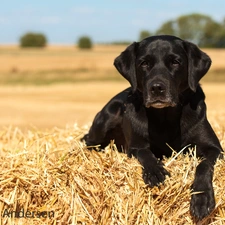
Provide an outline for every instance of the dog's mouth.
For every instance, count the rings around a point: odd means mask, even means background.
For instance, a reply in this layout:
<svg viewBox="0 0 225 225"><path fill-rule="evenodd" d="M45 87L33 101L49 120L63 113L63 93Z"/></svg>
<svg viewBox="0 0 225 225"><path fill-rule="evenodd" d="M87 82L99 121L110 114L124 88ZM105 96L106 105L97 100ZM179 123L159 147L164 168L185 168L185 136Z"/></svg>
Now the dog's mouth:
<svg viewBox="0 0 225 225"><path fill-rule="evenodd" d="M148 108L152 107L155 108L159 109L167 107L174 107L177 105L173 102L163 101L158 100L156 101L149 101L145 103L145 107Z"/></svg>

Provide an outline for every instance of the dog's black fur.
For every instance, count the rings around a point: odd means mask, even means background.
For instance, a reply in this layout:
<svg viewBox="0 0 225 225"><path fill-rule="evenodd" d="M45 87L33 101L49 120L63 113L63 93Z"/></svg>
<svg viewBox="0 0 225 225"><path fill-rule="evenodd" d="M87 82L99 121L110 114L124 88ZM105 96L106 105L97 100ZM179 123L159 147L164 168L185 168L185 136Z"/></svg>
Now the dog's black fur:
<svg viewBox="0 0 225 225"><path fill-rule="evenodd" d="M215 206L214 194L212 182L214 167L217 158L222 150L219 142L207 119L206 114L205 96L199 84L199 80L204 76L210 67L211 63L210 58L195 45L189 42L185 41L173 36L164 35L162 36L153 36L145 39L140 42L135 42L126 48L115 60L114 64L120 74L130 82L131 86L111 99L101 111L96 116L88 134L82 138L88 146L99 145L103 148L109 144L110 140L114 139L119 151L125 152L130 156L135 156L139 161L143 167L143 180L152 187L159 184L164 181L165 176L170 174L165 169L160 159L164 156L170 156L172 152L167 144L177 151L179 151L189 144L197 146L197 156L203 159L197 167L193 184L191 188L192 190L190 209L192 216L199 220L209 215ZM196 195L195 192L201 192Z"/></svg>

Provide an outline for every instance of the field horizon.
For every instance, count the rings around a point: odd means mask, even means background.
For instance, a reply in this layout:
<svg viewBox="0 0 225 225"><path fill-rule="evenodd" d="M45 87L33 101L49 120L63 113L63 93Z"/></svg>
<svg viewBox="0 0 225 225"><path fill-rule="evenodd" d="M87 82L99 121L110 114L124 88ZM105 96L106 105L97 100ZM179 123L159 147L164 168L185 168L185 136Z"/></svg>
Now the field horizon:
<svg viewBox="0 0 225 225"><path fill-rule="evenodd" d="M0 61L1 65L0 70L0 84L5 85L12 85L16 84L27 85L43 85L59 83L69 83L95 81L121 81L124 79L119 74L113 65L114 59L128 46L122 45L96 45L90 50L81 50L74 46L70 45L65 46L61 45L58 46L54 45L39 49L37 48L21 48L18 46L0 46ZM225 66L224 62L225 54L225 49L201 49L204 51L212 58L212 65L207 75L203 79L204 81L215 82L225 82Z"/></svg>

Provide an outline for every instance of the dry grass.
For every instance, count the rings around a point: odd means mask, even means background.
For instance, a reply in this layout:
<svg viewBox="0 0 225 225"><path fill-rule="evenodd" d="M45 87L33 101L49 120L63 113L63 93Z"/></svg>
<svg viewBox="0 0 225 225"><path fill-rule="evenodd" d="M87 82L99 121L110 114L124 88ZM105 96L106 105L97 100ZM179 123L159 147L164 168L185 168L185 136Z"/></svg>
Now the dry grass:
<svg viewBox="0 0 225 225"><path fill-rule="evenodd" d="M113 60L128 46L120 45L97 45L91 50L80 50L73 46L50 46L43 49L37 49L33 48L27 49L22 49L16 46L0 46L0 59L1 65L0 72L4 72L9 71L16 69L19 71L32 71L43 70L66 69L77 69L84 68L93 70L94 68L100 69L112 69ZM211 70L224 69L225 67L224 63L225 53L225 49L203 49L212 59L213 62Z"/></svg>
<svg viewBox="0 0 225 225"><path fill-rule="evenodd" d="M5 84L43 84L65 82L74 82L86 80L122 80L122 78L113 66L113 61L127 46L111 46L97 45L90 51L76 49L74 46L51 46L44 49L21 49L18 47L0 46L0 83ZM212 59L213 63L210 72L206 79L211 81L215 80L220 81L224 81L225 67L224 61L225 55L225 49L204 49Z"/></svg>
<svg viewBox="0 0 225 225"><path fill-rule="evenodd" d="M117 73L113 66L113 60L126 46L97 46L92 50L89 51L85 50L80 50L74 47L75 46L50 47L43 49L21 49L17 47L8 47L2 46L0 49L0 62L1 66L0 71L0 83L5 84L12 84L16 83L29 84L43 84L65 82L70 82L86 80L105 80L122 79Z"/></svg>
<svg viewBox="0 0 225 225"><path fill-rule="evenodd" d="M164 160L167 170L173 175L159 188L149 188L143 183L140 164L134 159L128 159L126 155L114 151L113 143L102 153L87 150L85 146L79 142L80 137L87 131L87 126L80 125L91 122L96 112L116 93L126 87L128 83L94 83L84 84L80 83L75 85L40 87L1 87L1 117L0 124L14 124L14 127L0 128L0 164L1 168L0 183L0 224L77 224L116 225L189 224L195 224L189 213L190 189L197 163L197 158L181 155L175 160L171 158ZM225 89L224 84L208 84L202 84L207 96L208 116L218 136L223 147L225 146L224 120L225 116L225 111L221 102L225 95ZM216 208L211 215L200 224L225 224L225 165L224 160L219 160L215 167L214 184L216 200ZM53 214L43 214L48 218L11 218L3 217L5 210L32 212L48 212ZM80 126L72 125L75 121L79 122ZM28 124L32 124L38 128L29 127ZM19 115L20 120L12 119ZM51 128L55 125L62 128ZM65 128L66 123L70 124Z"/></svg>
<svg viewBox="0 0 225 225"><path fill-rule="evenodd" d="M84 83L80 82L75 84L43 86L1 86L0 91L0 106L1 110L0 125L0 129L5 126L12 125L20 127L20 129L26 129L35 126L40 129L51 128L55 126L60 127L65 127L65 124L73 124L77 122L81 125L88 124L92 121L96 113L102 108L105 103L117 93L128 87L128 82L104 82Z"/></svg>
<svg viewBox="0 0 225 225"><path fill-rule="evenodd" d="M23 132L18 128L10 127L1 131L1 138L0 142L2 151L0 157L1 174L0 179L0 211L2 216L0 224L66 224L127 225L190 224L195 224L189 213L190 188L197 162L196 158L183 155L178 156L176 160L172 158L165 159L166 169L173 175L167 178L165 184L157 188L149 188L143 183L140 164L134 159L130 159L125 155L113 150L115 148L113 143L103 152L88 151L79 140L83 133L87 131L86 128L79 128L75 125L64 129L55 128L45 132L37 130L30 130ZM215 166L214 185L216 200L216 210L200 224L225 224L225 164L223 160L219 160ZM3 217L5 210L21 212L35 212L34 218L19 218ZM47 218L35 216L37 212L46 212ZM224 136L224 132L219 130L218 133ZM194 150L189 153L194 155Z"/></svg>
<svg viewBox="0 0 225 225"><path fill-rule="evenodd" d="M16 46L10 48L6 46L0 46L0 56L1 66L0 71L9 71L14 68L20 71L31 71L46 70L69 69L82 69L80 68L92 69L92 70L96 68L101 69L111 69L114 58L127 46L97 46L92 49L94 50L80 50L72 46L52 46L42 49L28 48L30 49L22 49Z"/></svg>
<svg viewBox="0 0 225 225"><path fill-rule="evenodd" d="M55 126L61 128L65 127L66 124L72 125L70 124L78 123L80 127L86 124L90 125L95 115L115 94L128 87L128 82L99 82L85 83L79 82L79 83L63 85L39 86L1 86L0 91L1 100L0 101L1 114L0 121L0 129L5 126L14 125L24 130L34 126L40 129L49 129ZM211 122L218 127L225 127L225 108L222 103L225 95L225 83L209 83L207 82L202 85L206 95L206 100L208 108L208 116Z"/></svg>
<svg viewBox="0 0 225 225"><path fill-rule="evenodd" d="M127 87L128 83L111 82L99 83L77 83L73 85L43 86L2 86L0 90L1 99L0 104L1 111L0 126L0 165L1 169L0 182L0 223L9 225L16 224L45 224L120 225L195 224L189 213L190 187L197 162L197 158L181 155L175 160L171 158L165 160L166 167L172 175L161 187L150 189L143 183L140 164L134 159L130 159L114 150L113 142L104 153L89 151L79 140L88 127L82 127L83 124L90 124L94 116L113 95ZM64 46L55 48L48 48L43 51L33 49L27 50L21 50L14 47L10 48L0 47L0 73L1 79L8 76L15 81L19 79L28 80L34 75L33 79L61 79L62 75L67 76L68 82L71 77L89 79L93 76L98 79L106 76L113 77L116 72L112 65L113 60L125 47L107 47L97 46L93 51L87 52ZM207 96L208 116L224 148L225 142L224 130L225 124L225 110L222 103L225 95L225 84L203 84ZM225 165L224 160L219 160L215 168L214 185L217 205L213 213L200 224L225 224ZM214 61L212 70L224 70L224 62L225 50L206 50ZM29 212L34 212L34 218L14 218L2 217L9 210L30 216ZM41 214L42 218L37 218L37 212L49 212L50 214ZM80 125L72 126L77 121ZM194 155L194 150L189 153ZM66 128L64 124L70 124Z"/></svg>

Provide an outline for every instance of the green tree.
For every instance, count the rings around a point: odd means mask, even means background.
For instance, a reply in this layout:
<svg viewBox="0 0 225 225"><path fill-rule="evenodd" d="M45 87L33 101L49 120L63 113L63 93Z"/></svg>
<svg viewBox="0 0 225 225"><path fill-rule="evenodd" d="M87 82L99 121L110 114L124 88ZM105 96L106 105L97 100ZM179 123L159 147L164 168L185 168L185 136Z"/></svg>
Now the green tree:
<svg viewBox="0 0 225 225"><path fill-rule="evenodd" d="M210 17L206 15L194 13L195 14L190 14L181 16L173 20L168 21L163 24L162 25L156 32L156 34L165 34L174 35L186 40L190 41L195 43L201 47L224 47L225 45L225 39L224 41L225 35L225 21L221 24L220 24L216 22Z"/></svg>
<svg viewBox="0 0 225 225"><path fill-rule="evenodd" d="M39 33L35 33L29 32L31 33L27 33L23 35L20 39L20 46L23 47L45 47L47 44L47 39L44 34Z"/></svg>
<svg viewBox="0 0 225 225"><path fill-rule="evenodd" d="M171 35L176 35L174 36L178 35L176 33L175 27L173 26L175 26L175 22L171 20L169 21L164 23L156 32L157 35L166 35L164 34Z"/></svg>
<svg viewBox="0 0 225 225"><path fill-rule="evenodd" d="M218 48L225 47L225 26L222 25L224 24L220 24L214 21L210 21L206 26L204 30L204 35L201 41L200 42L200 46L209 47L214 47Z"/></svg>
<svg viewBox="0 0 225 225"><path fill-rule="evenodd" d="M208 16L200 14L192 14L188 15L181 16L176 20L178 31L178 36L183 39L191 41L199 45L200 45L201 41L204 37L205 29L208 23L212 22L213 20Z"/></svg>
<svg viewBox="0 0 225 225"><path fill-rule="evenodd" d="M222 25L225 29L225 19L224 17L222 24Z"/></svg>
<svg viewBox="0 0 225 225"><path fill-rule="evenodd" d="M143 30L142 32L141 30L139 37L139 41L140 41L152 35L151 34L149 31L145 30Z"/></svg>
<svg viewBox="0 0 225 225"><path fill-rule="evenodd" d="M83 36L79 38L78 43L78 47L81 49L91 49L92 47L92 41L90 37L86 36Z"/></svg>

